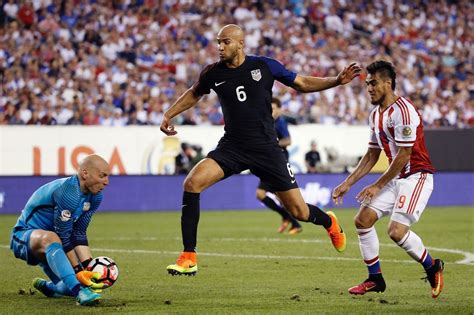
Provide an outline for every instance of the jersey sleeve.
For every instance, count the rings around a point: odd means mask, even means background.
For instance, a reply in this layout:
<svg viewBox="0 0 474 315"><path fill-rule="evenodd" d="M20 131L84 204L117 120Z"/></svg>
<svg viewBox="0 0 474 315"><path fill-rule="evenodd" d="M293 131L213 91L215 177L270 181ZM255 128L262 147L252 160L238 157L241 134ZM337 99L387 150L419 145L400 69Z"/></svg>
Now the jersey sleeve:
<svg viewBox="0 0 474 315"><path fill-rule="evenodd" d="M397 109L392 117L394 125L394 129L395 141L396 145L402 147L410 147L414 145L416 140L416 134L417 128L420 123L420 119L418 114L415 108L411 104L407 104L400 100L397 104Z"/></svg>
<svg viewBox="0 0 474 315"><path fill-rule="evenodd" d="M73 249L72 239L73 223L72 213L78 206L80 199L80 193L78 187L69 181L67 181L57 189L53 194L53 199L56 205L54 213L54 230L61 240L64 251L67 252Z"/></svg>
<svg viewBox="0 0 474 315"><path fill-rule="evenodd" d="M208 75L209 71L214 65L207 65L201 72L198 81L193 84L192 88L195 96L199 97L206 94L209 94L211 89L209 83Z"/></svg>
<svg viewBox="0 0 474 315"><path fill-rule="evenodd" d="M371 148L380 148L380 147L377 140L375 132L375 110L377 109L374 109L369 116L369 123L370 133L368 147Z"/></svg>
<svg viewBox="0 0 474 315"><path fill-rule="evenodd" d="M266 63L275 79L284 84L288 86L292 85L297 75L295 72L290 71L283 66L280 62L274 59L266 57L258 57Z"/></svg>
<svg viewBox="0 0 474 315"><path fill-rule="evenodd" d="M88 246L88 241L86 232L89 225L92 217L98 208L101 202L103 197L102 193L98 193L100 194L95 195L91 201L91 209L83 213L79 218L74 224L73 229L72 239L71 240L73 247L81 245Z"/></svg>

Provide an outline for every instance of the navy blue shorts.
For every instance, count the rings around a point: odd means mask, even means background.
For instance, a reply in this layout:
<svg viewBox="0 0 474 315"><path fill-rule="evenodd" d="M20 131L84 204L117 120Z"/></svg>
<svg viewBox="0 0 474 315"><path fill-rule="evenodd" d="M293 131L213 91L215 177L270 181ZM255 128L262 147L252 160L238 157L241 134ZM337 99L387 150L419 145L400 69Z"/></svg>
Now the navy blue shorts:
<svg viewBox="0 0 474 315"><path fill-rule="evenodd" d="M223 170L226 178L235 174L238 174L245 170L249 170L267 185L268 191L276 192L289 190L298 187L295 176L292 171L282 148L277 144L259 148L245 148L225 139L221 139L216 149L208 153L207 157L216 161Z"/></svg>

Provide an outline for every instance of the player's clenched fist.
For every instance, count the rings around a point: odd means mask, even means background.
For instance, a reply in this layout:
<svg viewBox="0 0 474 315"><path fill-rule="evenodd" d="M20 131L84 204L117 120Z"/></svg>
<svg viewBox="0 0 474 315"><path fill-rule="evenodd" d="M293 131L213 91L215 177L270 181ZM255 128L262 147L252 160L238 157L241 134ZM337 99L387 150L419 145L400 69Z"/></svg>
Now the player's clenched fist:
<svg viewBox="0 0 474 315"><path fill-rule="evenodd" d="M170 119L165 115L164 115L160 126L160 130L169 136L177 134L177 131L175 131L174 127L175 126L170 123Z"/></svg>

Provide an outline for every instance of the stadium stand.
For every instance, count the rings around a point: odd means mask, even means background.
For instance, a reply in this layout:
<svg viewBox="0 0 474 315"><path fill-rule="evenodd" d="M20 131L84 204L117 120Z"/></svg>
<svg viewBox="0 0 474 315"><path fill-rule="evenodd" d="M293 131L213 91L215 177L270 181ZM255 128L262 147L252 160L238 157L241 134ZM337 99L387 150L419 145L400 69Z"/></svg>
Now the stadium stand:
<svg viewBox="0 0 474 315"><path fill-rule="evenodd" d="M214 35L223 24L232 23L242 25L247 34L246 41L247 52L276 58L295 72L320 76L335 75L347 62L356 61L363 66L375 59L382 58L392 61L398 70L399 91L410 98L419 109L426 126L468 128L473 127L474 91L472 24L473 5L471 1L397 1L393 0L315 1L292 0L288 1L167 1L135 0L112 1L46 0L20 1L4 0L0 16L0 124L83 125L123 126L128 125L158 125L164 112L179 94L196 80L203 66L218 60ZM282 100L286 115L297 123L346 124L366 124L370 105L365 92L364 76L350 85L320 93L298 94L277 83L273 90ZM177 124L223 124L222 113L217 98L211 94L195 108L178 117Z"/></svg>

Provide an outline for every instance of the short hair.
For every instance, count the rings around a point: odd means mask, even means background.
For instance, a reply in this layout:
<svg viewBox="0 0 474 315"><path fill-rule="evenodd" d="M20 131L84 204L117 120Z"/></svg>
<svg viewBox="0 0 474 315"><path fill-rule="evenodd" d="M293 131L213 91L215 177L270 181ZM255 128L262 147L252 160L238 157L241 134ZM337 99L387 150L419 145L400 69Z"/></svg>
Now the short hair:
<svg viewBox="0 0 474 315"><path fill-rule="evenodd" d="M373 75L377 73L379 73L382 77L391 79L391 86L392 90L395 90L396 84L396 73L393 64L387 61L381 60L377 60L369 65L367 68L368 73Z"/></svg>
<svg viewBox="0 0 474 315"><path fill-rule="evenodd" d="M277 108L281 108L282 106L281 102L279 98L277 98L273 97L271 103L274 104L272 103L276 104Z"/></svg>

